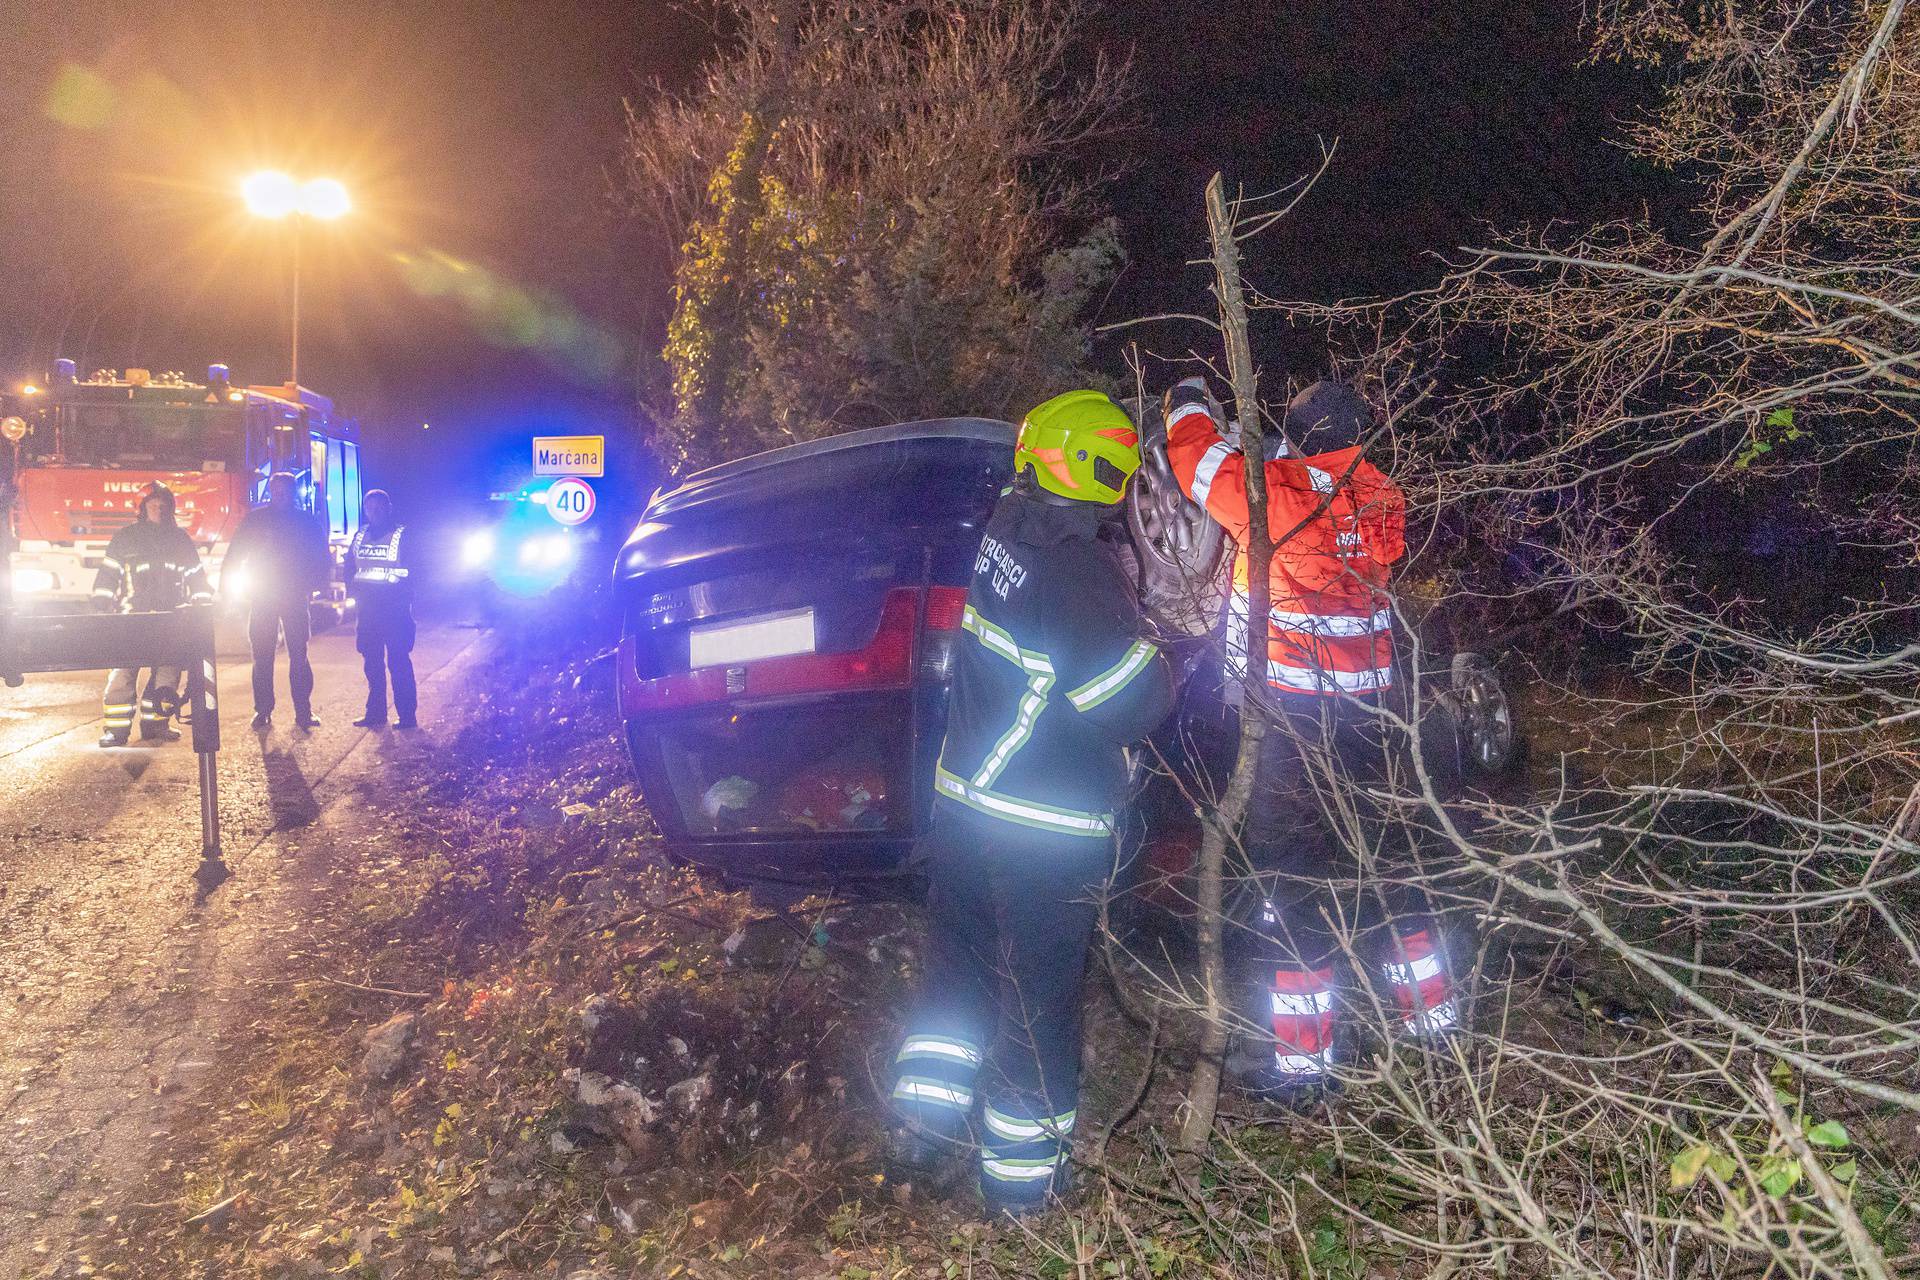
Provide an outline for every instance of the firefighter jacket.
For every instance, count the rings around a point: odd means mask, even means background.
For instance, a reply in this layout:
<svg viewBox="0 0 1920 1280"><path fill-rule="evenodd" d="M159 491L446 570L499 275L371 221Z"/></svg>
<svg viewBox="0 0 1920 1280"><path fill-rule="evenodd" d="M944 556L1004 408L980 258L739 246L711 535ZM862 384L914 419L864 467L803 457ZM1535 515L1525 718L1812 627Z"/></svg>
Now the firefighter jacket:
<svg viewBox="0 0 1920 1280"><path fill-rule="evenodd" d="M413 590L409 561L405 548L411 545L405 538L405 525L392 524L378 529L364 526L356 532L349 548L346 569L348 592L369 615L399 616L409 613Z"/></svg>
<svg viewBox="0 0 1920 1280"><path fill-rule="evenodd" d="M1357 446L1304 457L1282 456L1265 463L1269 528L1275 547L1271 563L1267 677L1270 686L1284 692L1330 695L1385 690L1392 684L1392 608L1385 591L1391 565L1403 556L1405 499L1399 488L1363 457ZM1248 503L1244 455L1222 438L1204 404L1173 405L1168 414L1167 458L1183 491L1225 528L1235 544L1227 644L1229 674L1241 675L1248 651Z"/></svg>
<svg viewBox="0 0 1920 1280"><path fill-rule="evenodd" d="M1082 504L1063 508L1016 492L1002 498L988 522L968 594L948 709L947 730L936 775L937 794L996 819L1048 834L1102 839L1111 833L1127 777L1123 747L1148 735L1173 706L1174 684L1169 664L1147 638L1135 591L1114 553L1097 539L1100 509Z"/></svg>
<svg viewBox="0 0 1920 1280"><path fill-rule="evenodd" d="M96 603L122 612L170 610L184 605L210 602L212 594L198 549L187 532L169 519L158 523L141 519L120 529L108 543L91 592Z"/></svg>

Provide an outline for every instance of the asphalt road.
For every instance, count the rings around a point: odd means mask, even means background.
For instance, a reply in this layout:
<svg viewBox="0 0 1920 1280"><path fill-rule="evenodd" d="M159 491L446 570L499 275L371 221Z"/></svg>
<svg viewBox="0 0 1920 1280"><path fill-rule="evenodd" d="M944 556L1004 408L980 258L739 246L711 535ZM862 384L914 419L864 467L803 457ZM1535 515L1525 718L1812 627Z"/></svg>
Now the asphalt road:
<svg viewBox="0 0 1920 1280"><path fill-rule="evenodd" d="M164 1153L170 1112L219 1069L221 1039L261 991L253 980L300 945L303 923L302 851L353 828L349 797L354 781L396 756L428 750L458 709L457 675L479 641L472 629L423 625L414 659L422 684L421 731L375 733L351 727L363 706L364 684L349 628L317 637L312 648L320 728L308 734L293 729L282 654L274 729L253 733L248 662L227 658L219 675L225 748L218 757L225 854L235 878L199 904L191 877L201 857L196 765L187 740L157 748L100 749L102 673L31 677L21 689L0 689L0 1277L35 1273L113 1209L114 1196Z"/></svg>

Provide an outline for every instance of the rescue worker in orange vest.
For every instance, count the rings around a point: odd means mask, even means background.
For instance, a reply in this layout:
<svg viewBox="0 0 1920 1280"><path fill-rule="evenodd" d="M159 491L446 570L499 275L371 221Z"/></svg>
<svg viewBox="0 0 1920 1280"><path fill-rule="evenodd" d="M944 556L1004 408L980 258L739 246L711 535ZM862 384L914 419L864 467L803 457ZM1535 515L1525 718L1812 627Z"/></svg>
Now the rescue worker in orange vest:
<svg viewBox="0 0 1920 1280"><path fill-rule="evenodd" d="M911 1182L965 1140L978 1113L980 1187L990 1215L1038 1210L1064 1189L1077 1108L1082 970L1095 921L1097 892L1111 869L1113 828L1128 776L1123 747L1148 736L1173 706L1174 680L1169 664L1147 636L1134 585L1100 531L1141 462L1135 424L1107 395L1085 389L1057 395L1025 415L1014 450L1014 482L987 521L968 594L935 784L937 795L929 841L929 936L924 977L895 1060L893 1175Z"/></svg>
<svg viewBox="0 0 1920 1280"><path fill-rule="evenodd" d="M1364 456L1373 415L1367 402L1348 385L1322 380L1301 391L1287 407L1284 432L1270 434L1264 471L1271 538L1270 613L1259 628L1249 627L1247 474L1244 456L1220 431L1222 415L1203 378L1178 383L1165 397L1168 460L1183 491L1223 526L1236 545L1226 639L1228 690L1242 690L1248 660L1265 663L1261 692L1243 712L1269 716L1244 830L1245 852L1267 893L1263 938L1237 929L1236 967L1262 996L1261 1017L1271 1016L1273 1055L1258 1076L1277 1097L1301 1102L1331 1083L1339 1026L1336 921L1365 927L1363 945L1392 996L1386 1003L1403 1026L1427 1034L1451 1025L1456 1016L1436 926L1403 896L1384 916L1365 895L1348 910L1335 904L1325 883L1345 860L1324 809L1316 777L1330 766L1352 780L1377 780L1386 773L1390 740L1380 713L1394 685L1390 570L1404 554L1404 494Z"/></svg>

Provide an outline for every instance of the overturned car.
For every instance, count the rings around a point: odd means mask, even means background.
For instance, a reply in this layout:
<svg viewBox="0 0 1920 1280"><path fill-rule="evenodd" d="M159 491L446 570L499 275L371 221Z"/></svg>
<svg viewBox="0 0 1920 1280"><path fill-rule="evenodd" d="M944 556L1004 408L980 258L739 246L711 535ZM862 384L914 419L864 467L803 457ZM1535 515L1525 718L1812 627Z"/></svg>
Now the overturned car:
<svg viewBox="0 0 1920 1280"><path fill-rule="evenodd" d="M983 524L1010 478L1015 426L998 420L963 418L905 423L782 448L702 471L655 495L617 558L615 575L623 622L617 658L618 707L633 768L664 837L677 856L736 877L831 884L898 874L930 818L935 764L944 732L946 685ZM1143 460L1124 510L1105 532L1138 574L1144 599L1174 651L1218 646L1226 555L1222 531L1174 485L1161 432L1148 426ZM1465 653L1421 680L1423 748L1454 788L1502 773L1513 755L1512 711L1491 662ZM1173 769L1222 777L1235 749L1234 713L1222 693L1217 663L1202 658L1154 747ZM1129 838L1162 877L1178 876L1198 838L1189 793L1169 771L1141 768Z"/></svg>

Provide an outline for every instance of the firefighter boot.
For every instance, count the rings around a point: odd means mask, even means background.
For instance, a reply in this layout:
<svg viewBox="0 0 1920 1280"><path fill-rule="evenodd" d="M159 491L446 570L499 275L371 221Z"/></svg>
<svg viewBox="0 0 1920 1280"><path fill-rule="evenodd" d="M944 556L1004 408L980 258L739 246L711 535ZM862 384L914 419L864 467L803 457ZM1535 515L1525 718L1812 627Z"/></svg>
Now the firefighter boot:
<svg viewBox="0 0 1920 1280"><path fill-rule="evenodd" d="M128 668L116 668L109 673L103 696L103 709L104 731L98 744L103 748L126 745L135 721L137 670Z"/></svg>
<svg viewBox="0 0 1920 1280"><path fill-rule="evenodd" d="M904 1037L895 1061L895 1082L889 1099L894 1118L889 1134L886 1174L890 1182L939 1186L951 1172L957 1156L971 1149L970 1119L974 1108L974 1081L981 1059L980 1047L969 1040L945 1034L910 1032Z"/></svg>
<svg viewBox="0 0 1920 1280"><path fill-rule="evenodd" d="M1381 967L1392 1002L1387 1011L1396 1024L1395 1029L1430 1041L1439 1039L1459 1024L1459 1010L1436 928L1430 925L1394 938L1388 945L1388 955Z"/></svg>
<svg viewBox="0 0 1920 1280"><path fill-rule="evenodd" d="M156 696L150 695L143 699L140 707L139 736L143 742L170 742L179 740L181 734L172 728L169 723L174 709L171 703Z"/></svg>
<svg viewBox="0 0 1920 1280"><path fill-rule="evenodd" d="M1336 1002L1333 967L1312 970L1295 966L1277 966L1263 984L1269 1007L1265 1012L1272 1030L1269 1059L1250 1082L1255 1092L1274 1105L1297 1110L1308 1109L1338 1092L1339 1082L1330 1069L1335 1060Z"/></svg>
<svg viewBox="0 0 1920 1280"><path fill-rule="evenodd" d="M984 1134L980 1165L980 1187L989 1220L1003 1216L1023 1217L1046 1210L1069 1193L1071 1178L1070 1152L1077 1111L1072 1108L1050 1115L1043 1100L1029 1099L1018 1101L1004 1099L997 1105L991 1101L983 1108Z"/></svg>

